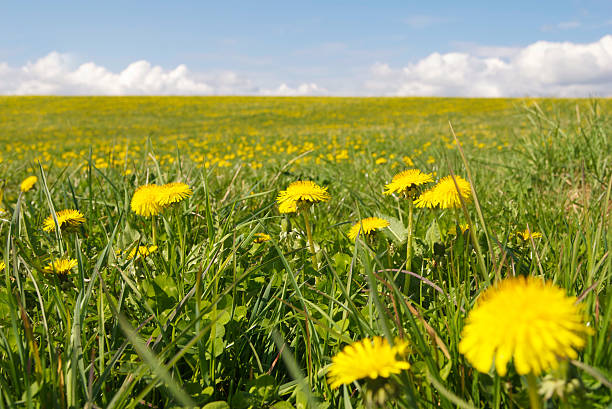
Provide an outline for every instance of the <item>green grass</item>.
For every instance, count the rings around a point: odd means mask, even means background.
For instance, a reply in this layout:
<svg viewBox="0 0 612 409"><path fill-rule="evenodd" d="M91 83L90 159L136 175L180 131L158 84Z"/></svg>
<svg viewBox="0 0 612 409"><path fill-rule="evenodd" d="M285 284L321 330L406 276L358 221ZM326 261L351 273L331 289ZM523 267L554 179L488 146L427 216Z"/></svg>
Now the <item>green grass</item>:
<svg viewBox="0 0 612 409"><path fill-rule="evenodd" d="M387 401L388 407L407 408L436 407L529 407L526 380L511 367L506 377L476 372L457 349L465 318L489 280L521 274L544 277L579 298L593 333L576 361L565 361L548 377L573 385L572 391L547 401L546 407L607 408L612 402L612 276L610 215L612 186L610 100L521 100L297 98L0 98L0 140L4 147L0 169L4 183L0 231L5 267L0 286L0 408L170 408L174 407L239 408L359 408L367 406L367 391L352 385L331 390L325 378L332 357L350 342L376 335L409 339L411 369L392 379L398 394ZM452 173L471 179L478 200L459 212L415 209L413 253L408 288L404 288L407 212L406 201L382 195L383 185L408 166L407 156L418 168L442 177ZM280 215L274 202L278 192L297 179L309 179L329 188L331 199L310 209L317 264L311 259L303 217ZM156 218L141 218L130 210L130 200L137 185L182 181L194 188L193 196ZM54 211L78 208L87 218L79 232L61 235L42 232L42 221ZM359 218L377 215L392 221L392 227L372 240L351 242L346 233ZM77 259L78 267L65 279L42 271L49 261L62 255ZM152 245L154 227L158 250L145 259L127 260L123 252L139 245ZM513 234L527 226L544 237L521 244ZM39 176L34 190L20 194L19 182L31 173ZM447 231L469 218L472 227L465 234L453 235ZM256 232L270 233L271 241L253 244ZM463 147L464 159L454 144L449 119Z"/></svg>

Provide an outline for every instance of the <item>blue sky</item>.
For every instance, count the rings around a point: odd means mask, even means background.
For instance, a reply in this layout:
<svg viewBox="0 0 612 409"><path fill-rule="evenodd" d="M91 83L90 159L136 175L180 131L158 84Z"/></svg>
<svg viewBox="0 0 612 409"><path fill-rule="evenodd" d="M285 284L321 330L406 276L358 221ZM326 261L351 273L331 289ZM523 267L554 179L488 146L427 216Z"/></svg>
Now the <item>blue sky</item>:
<svg viewBox="0 0 612 409"><path fill-rule="evenodd" d="M9 76L55 51L65 57L71 71L87 61L117 74L136 61L143 61L166 70L172 70L183 63L192 79L214 85L220 75L234 74L244 92L273 89L281 84L293 89L301 84L314 84L332 94L361 94L377 65L382 65L399 75L403 67L418 63L432 54L462 53L475 58L510 58L522 49L537 42L584 44L595 43L612 32L612 1L540 1L488 2L324 1L302 2L278 1L251 1L199 2L195 1L71 2L66 1L4 2L0 14L0 62L11 69Z"/></svg>

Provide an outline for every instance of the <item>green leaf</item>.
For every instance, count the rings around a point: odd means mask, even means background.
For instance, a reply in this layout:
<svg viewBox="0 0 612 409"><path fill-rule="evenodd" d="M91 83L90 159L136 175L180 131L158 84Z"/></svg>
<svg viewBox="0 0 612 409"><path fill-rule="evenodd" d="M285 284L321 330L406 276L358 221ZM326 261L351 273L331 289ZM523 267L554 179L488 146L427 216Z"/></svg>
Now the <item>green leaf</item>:
<svg viewBox="0 0 612 409"><path fill-rule="evenodd" d="M441 379L446 381L451 371L452 367L452 361L448 361L441 369L440 371L440 375Z"/></svg>
<svg viewBox="0 0 612 409"><path fill-rule="evenodd" d="M280 401L272 405L271 409L295 409L295 407L288 402L284 401Z"/></svg>
<svg viewBox="0 0 612 409"><path fill-rule="evenodd" d="M399 245L405 243L407 239L408 235L408 230L399 219L379 213L376 213L376 216L385 220L389 221L389 226L382 230L383 234L387 237L392 240Z"/></svg>
<svg viewBox="0 0 612 409"><path fill-rule="evenodd" d="M436 243L442 242L441 241L441 235L439 227L436 219L434 219L430 225L425 235L425 240L430 247L432 250L434 245Z"/></svg>
<svg viewBox="0 0 612 409"><path fill-rule="evenodd" d="M214 401L216 402L211 402L202 407L202 409L230 409L230 407L226 402L222 401Z"/></svg>
<svg viewBox="0 0 612 409"><path fill-rule="evenodd" d="M337 272L344 272L346 269L351 263L352 257L344 253L337 253L331 258L334 260L334 264Z"/></svg>

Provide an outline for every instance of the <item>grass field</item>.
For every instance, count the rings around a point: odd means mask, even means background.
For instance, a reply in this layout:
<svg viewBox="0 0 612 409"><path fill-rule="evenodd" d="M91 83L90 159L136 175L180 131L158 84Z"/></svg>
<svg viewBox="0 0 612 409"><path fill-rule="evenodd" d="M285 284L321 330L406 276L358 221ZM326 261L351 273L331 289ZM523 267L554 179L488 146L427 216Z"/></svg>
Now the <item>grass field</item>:
<svg viewBox="0 0 612 409"><path fill-rule="evenodd" d="M0 97L2 212L0 223L3 265L0 289L0 408L360 408L379 407L502 408L553 407L608 408L612 403L612 233L610 220L612 181L612 100L376 98L126 97ZM483 335L475 350L485 351L496 342L515 351L505 373L500 349L495 361L469 359L460 344L465 337L469 313L486 304L485 290L504 287L515 276L531 276L551 289L557 288L580 319L576 327L558 327L564 309L520 289L489 321L509 324ZM184 182L193 191L143 217L133 206L134 192L142 185ZM411 200L446 176L465 178L469 188L455 208L414 207ZM344 372L348 381L335 386L329 373L347 345L379 335L395 353L362 353ZM327 188L329 198L313 204L297 202L297 213L280 213L276 197L293 182L302 180ZM407 195L382 193L398 172L414 168L431 175L433 182ZM390 223L375 234L365 234L365 223L356 240L349 237L350 228L365 217L377 217ZM397 373L356 375L363 368L383 365L385 356ZM62 224L61 209L82 211L84 221ZM558 364L524 369L522 364L549 358ZM31 189L20 185L28 176L37 176ZM48 264L64 259L66 269ZM520 332L514 340L505 339L512 330ZM521 342L540 354L528 355Z"/></svg>

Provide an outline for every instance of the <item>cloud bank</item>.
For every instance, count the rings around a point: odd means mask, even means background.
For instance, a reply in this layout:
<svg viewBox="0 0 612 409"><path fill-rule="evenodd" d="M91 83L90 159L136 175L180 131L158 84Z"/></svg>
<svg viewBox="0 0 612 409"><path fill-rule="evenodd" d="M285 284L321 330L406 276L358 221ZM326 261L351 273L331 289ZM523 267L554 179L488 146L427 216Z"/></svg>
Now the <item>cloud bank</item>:
<svg viewBox="0 0 612 409"><path fill-rule="evenodd" d="M168 70L144 60L137 61L130 64L122 71L115 73L104 67L91 62L75 65L70 55L52 52L38 60L18 68L14 68L5 63L0 63L0 94L11 95L221 95L244 94L283 95L317 95L327 93L324 89L313 83L303 83L293 88L284 83L273 89L265 89L255 86L250 79L231 71L212 73L193 73L184 64Z"/></svg>
<svg viewBox="0 0 612 409"><path fill-rule="evenodd" d="M491 47L479 45L463 45L463 52L435 53L401 67L393 67L383 62L374 63L364 76L347 79L352 83L347 95L430 96L501 97L524 96L588 97L593 96L612 96L612 35L608 35L593 43L551 42L539 41L525 47ZM133 62L120 72L114 72L93 62L75 64L71 55L52 52L37 60L16 68L0 61L0 94L17 95L280 95L337 95L334 82L324 86L305 78L302 83L292 84L279 80L278 85L260 84L257 80L231 71L208 73L193 73L184 64L172 69L165 69L143 60Z"/></svg>
<svg viewBox="0 0 612 409"><path fill-rule="evenodd" d="M371 76L364 85L370 94L405 96L466 96L470 97L539 96L578 97L601 96L612 96L612 35L608 35L595 42L587 44L549 42L539 41L523 48L514 49L502 54L491 48L491 53L496 55L486 56L487 47L480 47L473 52L448 53L444 54L434 53L418 61L396 69L384 63L374 64L371 68Z"/></svg>

